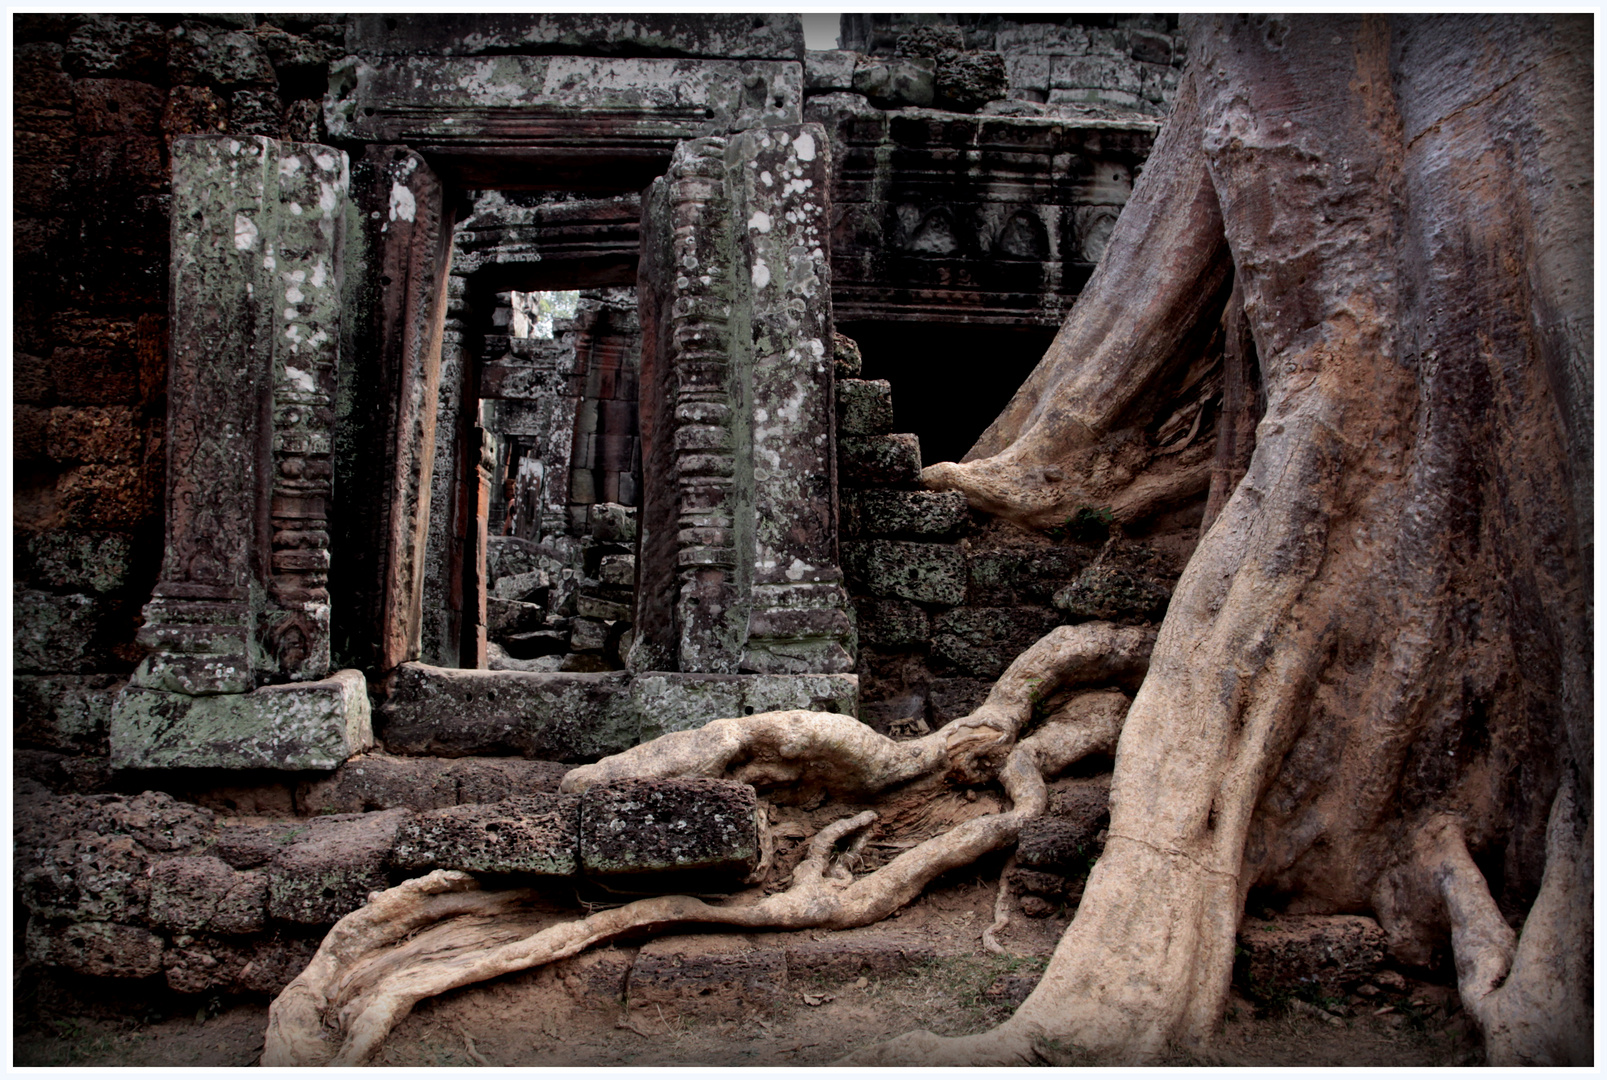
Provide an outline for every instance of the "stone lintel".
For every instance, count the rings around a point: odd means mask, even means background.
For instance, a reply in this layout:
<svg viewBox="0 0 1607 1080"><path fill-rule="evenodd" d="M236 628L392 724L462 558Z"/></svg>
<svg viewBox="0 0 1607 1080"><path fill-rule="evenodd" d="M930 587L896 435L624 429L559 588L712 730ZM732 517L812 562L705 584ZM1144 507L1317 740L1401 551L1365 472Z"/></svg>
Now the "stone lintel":
<svg viewBox="0 0 1607 1080"><path fill-rule="evenodd" d="M488 14L361 14L347 17L346 47L353 52L372 55L425 54L438 57L510 52L556 52L607 55L803 60L804 42L800 17L793 14L702 13L698 14L510 13Z"/></svg>
<svg viewBox="0 0 1607 1080"><path fill-rule="evenodd" d="M323 680L261 687L249 693L194 696L130 685L114 703L110 728L111 761L114 769L193 768L328 770L374 745L366 683L360 671L346 668Z"/></svg>

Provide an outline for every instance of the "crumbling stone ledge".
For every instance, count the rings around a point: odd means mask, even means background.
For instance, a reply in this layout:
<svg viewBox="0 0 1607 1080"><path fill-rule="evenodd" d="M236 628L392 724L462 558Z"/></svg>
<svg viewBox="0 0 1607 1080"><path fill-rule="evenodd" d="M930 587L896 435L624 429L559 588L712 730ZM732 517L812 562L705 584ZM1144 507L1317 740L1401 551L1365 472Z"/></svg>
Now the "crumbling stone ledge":
<svg viewBox="0 0 1607 1080"><path fill-rule="evenodd" d="M163 973L173 990L275 993L303 967L327 927L365 903L370 893L435 868L524 877L536 883L597 879L650 889L672 876L695 872L704 887L730 888L752 873L760 861L758 806L752 787L731 781L691 778L600 784L579 795L523 791L494 803L470 803L418 811L400 806L376 811L273 820L229 818L161 793L56 796L26 778L15 789L14 887L27 916L25 960L101 977L144 978Z"/></svg>

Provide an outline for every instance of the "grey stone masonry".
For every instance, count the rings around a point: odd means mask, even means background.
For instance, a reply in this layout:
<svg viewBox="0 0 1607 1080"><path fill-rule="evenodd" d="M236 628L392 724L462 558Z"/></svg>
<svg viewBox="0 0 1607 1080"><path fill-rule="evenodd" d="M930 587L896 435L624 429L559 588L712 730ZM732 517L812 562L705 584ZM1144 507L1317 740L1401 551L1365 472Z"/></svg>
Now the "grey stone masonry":
<svg viewBox="0 0 1607 1080"><path fill-rule="evenodd" d="M839 441L839 456L842 484L850 486L871 486L913 484L919 481L921 462L918 438L912 434L890 434L875 436L844 436Z"/></svg>
<svg viewBox="0 0 1607 1080"><path fill-rule="evenodd" d="M425 812L400 827L392 857L397 867L410 871L444 867L474 872L521 873L570 877L577 872L576 854L581 796L531 793L498 803L455 806Z"/></svg>
<svg viewBox="0 0 1607 1080"><path fill-rule="evenodd" d="M965 599L965 564L962 552L957 545L881 540L845 542L843 546L844 560L851 582L873 596L898 598L932 604L957 605Z"/></svg>
<svg viewBox="0 0 1607 1080"><path fill-rule="evenodd" d="M845 531L855 535L897 537L934 540L955 538L966 522L969 508L964 494L956 492L878 490L848 492L843 498Z"/></svg>

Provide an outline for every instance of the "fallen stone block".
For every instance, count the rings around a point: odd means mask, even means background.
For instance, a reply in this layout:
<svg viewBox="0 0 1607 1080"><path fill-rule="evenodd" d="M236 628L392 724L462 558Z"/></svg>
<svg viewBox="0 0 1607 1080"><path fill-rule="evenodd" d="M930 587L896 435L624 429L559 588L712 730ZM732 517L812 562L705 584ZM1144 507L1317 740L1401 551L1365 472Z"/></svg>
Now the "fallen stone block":
<svg viewBox="0 0 1607 1080"><path fill-rule="evenodd" d="M625 991L629 1013L658 1019L660 1009L666 1017L684 1016L701 1020L738 1019L751 1013L773 1013L784 1001L788 983L787 963L781 948L757 946L740 935L710 934L660 938L642 947L630 970Z"/></svg>
<svg viewBox="0 0 1607 1080"><path fill-rule="evenodd" d="M582 872L590 877L615 878L697 872L712 878L744 878L756 868L760 855L757 799L750 785L707 778L628 779L589 788L581 796L579 856Z"/></svg>
<svg viewBox="0 0 1607 1080"><path fill-rule="evenodd" d="M561 983L573 999L588 1005L619 1006L625 999L628 976L640 950L634 947L615 946L593 949L550 965L553 977Z"/></svg>
<svg viewBox="0 0 1607 1080"><path fill-rule="evenodd" d="M848 933L835 934L823 941L800 935L788 935L782 944L790 978L794 980L817 979L848 979L862 976L880 978L899 975L940 958L940 944L925 936L886 930L870 934L855 935Z"/></svg>
<svg viewBox="0 0 1607 1080"><path fill-rule="evenodd" d="M262 872L238 872L218 857L203 856L165 859L152 866L149 917L152 925L174 931L244 935L260 932L264 927L267 898L267 877Z"/></svg>
<svg viewBox="0 0 1607 1080"><path fill-rule="evenodd" d="M578 839L580 799L577 795L522 795L498 803L449 807L422 813L399 828L391 861L402 870L421 871L437 868L489 873L521 873L570 877L577 872L576 851Z"/></svg>
<svg viewBox="0 0 1607 1080"><path fill-rule="evenodd" d="M1098 838L1110 820L1110 775L1058 781L1049 799L1049 812L1024 824L1016 848L1016 862L1023 866L1068 874L1081 874L1088 866L1088 860L1098 856L1104 846Z"/></svg>
<svg viewBox="0 0 1607 1080"><path fill-rule="evenodd" d="M507 601L531 601L542 590L550 587L551 582L549 576L545 571L538 569L503 577L497 580L491 589L491 597Z"/></svg>
<svg viewBox="0 0 1607 1080"><path fill-rule="evenodd" d="M1263 997L1276 992L1293 993L1316 990L1333 997L1372 977L1384 960L1385 933L1374 919L1358 915L1285 916L1273 920L1245 917L1238 935L1239 952L1235 965L1235 981L1248 992Z"/></svg>
<svg viewBox="0 0 1607 1080"><path fill-rule="evenodd" d="M398 809L371 814L339 815L308 820L306 832L298 835L268 865L268 913L274 919L307 925L328 925L366 903L369 892L389 887L387 870L399 828L413 816L410 811Z"/></svg>

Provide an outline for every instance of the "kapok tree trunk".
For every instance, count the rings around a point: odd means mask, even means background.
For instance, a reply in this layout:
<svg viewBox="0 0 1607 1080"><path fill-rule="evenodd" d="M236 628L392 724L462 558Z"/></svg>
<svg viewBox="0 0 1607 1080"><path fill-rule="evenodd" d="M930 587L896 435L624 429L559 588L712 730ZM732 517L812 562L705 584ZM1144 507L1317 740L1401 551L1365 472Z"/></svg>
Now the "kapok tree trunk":
<svg viewBox="0 0 1607 1080"><path fill-rule="evenodd" d="M863 1057L889 1063L1027 1060L1044 1039L1131 1061L1210 1034L1226 1003L1236 927L1251 887L1286 895L1298 913L1376 911L1399 960L1424 963L1449 929L1468 1009L1484 1027L1491 1061L1588 1061L1593 741L1591 696L1592 28L1588 17L1453 17L1199 18L1192 26L1183 90L1099 267L1045 359L965 463L932 466L928 483L966 492L975 506L1043 527L1086 505L1136 517L1166 495L1210 481L1144 465L1123 478L1121 453L1155 391L1233 273L1266 397L1248 466L1181 577L1116 753L1109 841L1073 921L1035 993L1001 1029L956 1041L916 1033ZM1552 949L1514 941L1509 924L1532 908L1531 923Z"/></svg>

